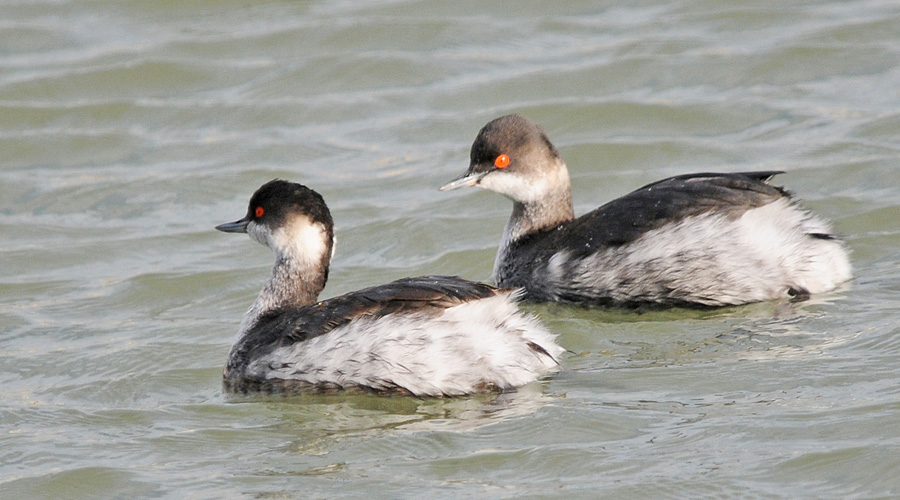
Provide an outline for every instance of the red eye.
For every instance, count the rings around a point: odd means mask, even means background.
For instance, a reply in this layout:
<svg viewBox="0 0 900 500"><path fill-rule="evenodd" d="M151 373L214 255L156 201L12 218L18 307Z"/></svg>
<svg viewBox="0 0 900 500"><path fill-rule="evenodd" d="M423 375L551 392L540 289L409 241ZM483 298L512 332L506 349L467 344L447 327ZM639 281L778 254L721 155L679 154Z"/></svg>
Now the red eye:
<svg viewBox="0 0 900 500"><path fill-rule="evenodd" d="M495 167L501 169L506 168L510 164L510 160L509 156L505 154L500 154L502 155L497 156L494 162Z"/></svg>
<svg viewBox="0 0 900 500"><path fill-rule="evenodd" d="M263 216L265 212L263 208L264 207L258 206L255 210L255 216L258 218Z"/></svg>

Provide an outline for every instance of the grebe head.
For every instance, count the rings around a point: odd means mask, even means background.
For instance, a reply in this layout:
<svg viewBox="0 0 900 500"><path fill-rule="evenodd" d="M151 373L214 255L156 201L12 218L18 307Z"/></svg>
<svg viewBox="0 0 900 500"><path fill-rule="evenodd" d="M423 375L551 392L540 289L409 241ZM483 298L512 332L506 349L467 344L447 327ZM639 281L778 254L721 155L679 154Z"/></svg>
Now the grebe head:
<svg viewBox="0 0 900 500"><path fill-rule="evenodd" d="M316 192L300 184L277 179L262 185L251 197L245 217L236 221L219 225L216 229L224 232L247 233L251 238L273 250L279 261L290 261L300 264L324 266L326 272L332 256L334 244L333 221L330 212L321 196Z"/></svg>
<svg viewBox="0 0 900 500"><path fill-rule="evenodd" d="M525 204L544 202L549 198L559 197L561 192L570 192L570 183L567 169L557 150L540 127L521 115L511 114L492 120L481 129L471 148L469 168L463 175L441 187L441 191L456 189L461 187L476 186L502 194L517 202Z"/></svg>

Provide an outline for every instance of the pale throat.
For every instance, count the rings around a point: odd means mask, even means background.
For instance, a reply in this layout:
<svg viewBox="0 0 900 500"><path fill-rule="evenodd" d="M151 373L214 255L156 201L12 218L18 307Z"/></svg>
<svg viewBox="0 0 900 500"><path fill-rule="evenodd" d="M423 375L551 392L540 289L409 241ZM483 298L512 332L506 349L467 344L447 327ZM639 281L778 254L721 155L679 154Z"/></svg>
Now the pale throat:
<svg viewBox="0 0 900 500"><path fill-rule="evenodd" d="M565 163L559 160L553 168L544 169L539 176L528 178L510 176L506 179L501 178L484 187L497 191L514 201L513 211L505 229L501 248L532 232L551 229L563 223L574 219L574 212L571 195L571 184Z"/></svg>
<svg viewBox="0 0 900 500"><path fill-rule="evenodd" d="M271 276L246 315L244 325L249 327L259 316L274 309L311 304L317 300L319 294L324 288L330 263L332 243L329 239L326 228L321 223L314 223L304 216L299 216L294 220L269 234L266 243L275 253L276 259ZM255 231L250 234L255 239L259 231Z"/></svg>

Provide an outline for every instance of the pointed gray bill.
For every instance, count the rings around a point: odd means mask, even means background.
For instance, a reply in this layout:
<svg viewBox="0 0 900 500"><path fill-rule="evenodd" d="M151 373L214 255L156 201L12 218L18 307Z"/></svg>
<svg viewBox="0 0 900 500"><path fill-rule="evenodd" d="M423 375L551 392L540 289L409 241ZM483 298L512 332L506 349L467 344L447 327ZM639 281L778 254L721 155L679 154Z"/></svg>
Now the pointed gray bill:
<svg viewBox="0 0 900 500"><path fill-rule="evenodd" d="M245 218L232 222L222 224L215 227L215 229L225 232L234 233L246 233L249 222L248 218Z"/></svg>
<svg viewBox="0 0 900 500"><path fill-rule="evenodd" d="M453 180L439 188L439 191L446 191L456 189L462 187L469 187L477 185L482 178L487 175L490 171L484 172L473 172L467 171L461 176Z"/></svg>

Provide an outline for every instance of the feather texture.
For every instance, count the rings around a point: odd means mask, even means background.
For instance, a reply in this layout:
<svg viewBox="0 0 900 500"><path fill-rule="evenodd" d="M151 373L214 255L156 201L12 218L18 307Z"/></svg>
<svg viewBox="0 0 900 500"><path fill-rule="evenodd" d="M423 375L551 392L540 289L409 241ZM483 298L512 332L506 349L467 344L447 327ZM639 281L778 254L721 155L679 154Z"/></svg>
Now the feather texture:
<svg viewBox="0 0 900 500"><path fill-rule="evenodd" d="M469 170L442 190L474 185L503 194L513 201L513 210L499 247L492 278L499 287L523 287L529 300L566 302L587 305L650 306L723 306L781 298L800 299L811 293L825 292L850 279L852 273L846 249L825 221L796 205L788 191L767 182L780 171L732 173L699 173L676 176L648 184L576 219L572 206L570 181L566 164L541 128L520 115L508 115L489 122L479 133L472 147ZM506 158L503 169L493 164L501 153Z"/></svg>
<svg viewBox="0 0 900 500"><path fill-rule="evenodd" d="M349 390L412 394L420 396L453 396L488 390L507 390L528 383L558 367L557 357L563 352L552 335L534 318L521 312L516 305L520 293L448 276L429 276L407 278L317 302L317 298L326 283L333 245L333 229L330 214L320 195L304 186L277 180L262 186L253 196L244 219L216 227L227 232L246 232L255 240L273 249L276 259L272 275L244 317L237 338L224 368L224 386L234 392L279 392L286 391L323 392Z"/></svg>

